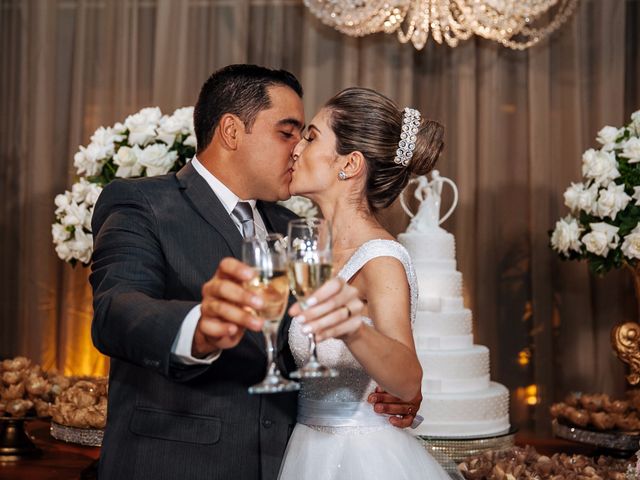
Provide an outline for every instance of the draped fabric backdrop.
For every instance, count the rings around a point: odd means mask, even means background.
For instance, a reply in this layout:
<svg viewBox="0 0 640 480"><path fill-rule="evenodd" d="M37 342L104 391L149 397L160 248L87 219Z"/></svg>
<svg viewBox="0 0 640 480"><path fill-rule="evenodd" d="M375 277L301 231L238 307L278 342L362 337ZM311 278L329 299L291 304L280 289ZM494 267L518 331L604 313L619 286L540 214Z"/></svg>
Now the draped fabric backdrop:
<svg viewBox="0 0 640 480"><path fill-rule="evenodd" d="M437 168L458 183L461 204L444 226L457 236L458 269L463 272L466 305L474 310L475 342L491 347L492 378L507 385L512 393L512 423L543 432L548 426L548 406L570 390L624 392L623 366L611 355L608 334L613 323L636 318L631 280L624 271L594 279L583 264L559 261L548 246L548 232L565 212L562 194L571 181L579 181L582 151L594 145L596 132L605 124L620 126L640 104L640 0L582 0L575 17L550 39L527 51L516 52L477 38L453 49L430 42L422 52L383 34L360 39L349 38L319 23L298 0L0 0L0 357L25 354L45 366L76 374L105 374L108 362L93 349L90 339L91 295L87 282L88 269L71 267L57 259L50 239L54 197L74 182L73 155L99 125L110 125L145 106L159 106L166 113L195 102L201 84L215 69L231 63L249 62L292 70L304 83L307 120L336 91L356 84L380 90L402 106L410 105L446 125L446 150ZM397 203L382 215L387 226L398 234L408 223Z"/></svg>

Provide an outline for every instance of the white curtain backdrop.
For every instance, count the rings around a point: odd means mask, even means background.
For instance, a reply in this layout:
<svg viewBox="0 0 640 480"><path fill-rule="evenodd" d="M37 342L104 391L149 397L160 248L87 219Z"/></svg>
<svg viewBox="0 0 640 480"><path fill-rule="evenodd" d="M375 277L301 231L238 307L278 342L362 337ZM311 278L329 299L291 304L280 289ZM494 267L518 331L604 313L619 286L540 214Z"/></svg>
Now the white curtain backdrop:
<svg viewBox="0 0 640 480"><path fill-rule="evenodd" d="M110 125L145 106L158 106L165 112L194 103L202 82L216 69L230 63L250 62L291 70L305 86L305 107L308 120L323 102L343 87L358 85L374 88L394 99L401 106L410 105L446 125L446 150L437 168L459 185L460 206L444 226L457 236L458 267L464 276L466 305L474 310L475 342L491 347L492 377L512 389L512 422L523 427L548 428L548 405L572 390L623 393L623 367L611 354L608 332L614 323L637 318L631 282L625 272L614 272L601 279L589 275L584 264L560 262L548 247L548 231L565 211L562 194L571 181L580 179L581 153L595 144L595 134L604 124L621 125L640 104L640 2L636 0L582 0L575 16L559 32L528 51L518 52L475 38L453 49L430 42L422 52L383 34L359 39L349 38L319 23L298 0L0 0L0 357L22 354L67 373L97 374L106 372L107 361L95 352L90 341L91 298L85 268L72 268L57 259L50 240L54 196L69 187L74 180L73 155L99 125ZM407 218L397 204L383 214L384 221L395 234L407 225ZM538 404L527 404L525 387L537 388Z"/></svg>

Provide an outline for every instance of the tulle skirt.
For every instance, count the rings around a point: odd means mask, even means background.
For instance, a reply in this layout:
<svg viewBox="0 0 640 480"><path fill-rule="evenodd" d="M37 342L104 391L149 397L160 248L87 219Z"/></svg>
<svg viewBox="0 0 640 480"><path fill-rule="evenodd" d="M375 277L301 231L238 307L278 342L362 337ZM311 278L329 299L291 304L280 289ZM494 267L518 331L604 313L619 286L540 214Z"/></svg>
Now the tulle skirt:
<svg viewBox="0 0 640 480"><path fill-rule="evenodd" d="M450 480L450 477L414 436L407 432L392 426L360 429L351 427L318 430L298 422L289 441L279 475L279 480Z"/></svg>

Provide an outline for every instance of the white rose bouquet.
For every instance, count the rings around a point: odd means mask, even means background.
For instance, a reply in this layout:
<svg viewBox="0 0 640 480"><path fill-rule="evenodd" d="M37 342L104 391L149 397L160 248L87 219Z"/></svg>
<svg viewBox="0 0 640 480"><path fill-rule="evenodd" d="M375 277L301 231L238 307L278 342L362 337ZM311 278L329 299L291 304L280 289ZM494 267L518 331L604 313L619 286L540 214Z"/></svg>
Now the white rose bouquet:
<svg viewBox="0 0 640 480"><path fill-rule="evenodd" d="M85 265L89 264L93 248L91 222L94 206L104 186L116 178L125 178L162 175L179 169L195 155L196 142L193 124L193 107L178 108L171 116L161 114L159 107L145 108L130 116L122 123L117 123L112 127L100 127L94 133L88 146L80 148L73 158L79 180L71 189L55 197L55 222L52 226L52 236L56 252L61 259L74 265L79 261Z"/></svg>
<svg viewBox="0 0 640 480"><path fill-rule="evenodd" d="M586 259L592 273L603 274L614 268L627 267L634 271L635 276L640 273L640 194L640 110L631 115L631 123L621 128L607 126L598 132L597 140L601 145L600 149L589 149L582 156L582 182L572 184L564 193L565 204L570 210L569 214L558 221L550 235L551 246L564 259Z"/></svg>

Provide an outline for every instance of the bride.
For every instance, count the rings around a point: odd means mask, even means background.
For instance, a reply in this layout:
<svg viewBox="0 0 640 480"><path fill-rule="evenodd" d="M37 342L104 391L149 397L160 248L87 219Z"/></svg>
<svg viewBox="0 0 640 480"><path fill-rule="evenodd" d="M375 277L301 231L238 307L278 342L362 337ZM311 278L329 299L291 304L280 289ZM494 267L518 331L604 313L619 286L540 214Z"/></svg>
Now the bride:
<svg viewBox="0 0 640 480"><path fill-rule="evenodd" d="M378 221L375 214L395 201L413 174L424 175L432 169L443 147L443 127L434 121L422 120L418 111L411 109L399 110L391 100L371 89L349 88L331 98L314 118L293 153L291 194L304 196L316 202L332 225L334 268L340 278L358 288L364 306L363 317L349 318L348 306L318 321L306 323L298 304L289 312L295 316L289 330L289 342L297 364L303 363L308 351L307 333L313 331L320 343L317 350L320 362L339 370L338 378L318 379L303 382L299 397L298 422L289 441L279 476L280 480L317 479L449 479L448 475L410 433L392 426L386 417L372 411L365 399L377 386L408 402L421 388L422 370L415 351L412 333L418 294L415 274L408 253Z"/></svg>

